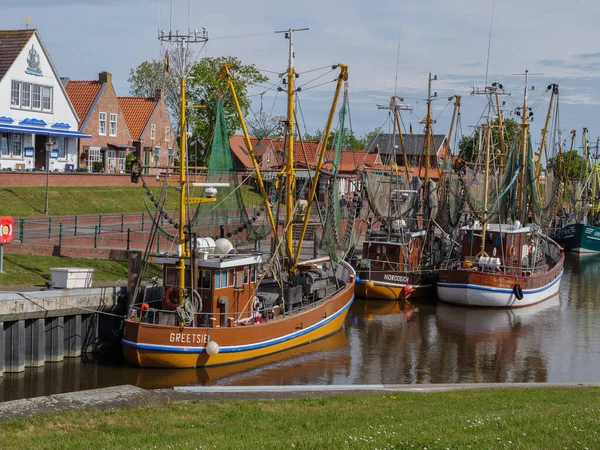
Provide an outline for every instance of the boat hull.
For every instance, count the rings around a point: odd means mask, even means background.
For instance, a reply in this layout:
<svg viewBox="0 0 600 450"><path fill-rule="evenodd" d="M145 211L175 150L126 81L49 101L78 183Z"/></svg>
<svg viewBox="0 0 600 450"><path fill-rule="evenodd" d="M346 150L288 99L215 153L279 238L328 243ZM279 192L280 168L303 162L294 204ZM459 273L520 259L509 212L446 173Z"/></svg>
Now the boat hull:
<svg viewBox="0 0 600 450"><path fill-rule="evenodd" d="M600 253L600 227L593 226L580 223L576 223L562 227L557 236L556 241L560 244L564 245L567 250L581 254L596 254Z"/></svg>
<svg viewBox="0 0 600 450"><path fill-rule="evenodd" d="M330 297L304 309L260 324L230 327L184 327L154 324L131 319L125 320L122 343L125 358L131 363L143 367L183 368L216 366L250 360L286 350L312 342L330 335L341 329L354 298L354 274L346 285ZM206 346L211 340L219 344L219 353L210 356L206 350Z"/></svg>
<svg viewBox="0 0 600 450"><path fill-rule="evenodd" d="M529 306L543 301L558 293L563 272L564 257L561 253L560 262L549 271L539 275L526 277L520 276L501 275L494 273L488 273L470 269L446 270L440 271L437 286L437 293L440 300L447 303L464 306L470 306L500 308L512 308ZM523 298L519 300L515 293L514 285L518 285L522 288Z"/></svg>
<svg viewBox="0 0 600 450"><path fill-rule="evenodd" d="M413 298L424 298L434 294L434 275L428 275L426 276L420 273L390 272L385 272L373 273L364 272L359 274L359 280L355 286L355 293L358 298L385 300L397 300ZM411 286L410 293L408 293L406 288L407 284Z"/></svg>

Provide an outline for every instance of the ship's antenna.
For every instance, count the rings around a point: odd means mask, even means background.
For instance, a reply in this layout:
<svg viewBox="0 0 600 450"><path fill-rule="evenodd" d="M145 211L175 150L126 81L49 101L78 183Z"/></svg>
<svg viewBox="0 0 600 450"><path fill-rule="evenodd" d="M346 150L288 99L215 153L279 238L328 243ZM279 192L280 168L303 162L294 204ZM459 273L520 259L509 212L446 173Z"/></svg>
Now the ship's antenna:
<svg viewBox="0 0 600 450"><path fill-rule="evenodd" d="M491 46L492 31L494 14L495 8L495 0L493 0L492 11L491 15L490 26L488 44L487 58L486 67L486 71L485 78L484 87L487 86L488 73L489 69L490 54Z"/></svg>
<svg viewBox="0 0 600 450"><path fill-rule="evenodd" d="M394 97L398 96L397 95L397 91L398 75L399 63L400 43L398 43L397 50L396 72L395 76Z"/></svg>

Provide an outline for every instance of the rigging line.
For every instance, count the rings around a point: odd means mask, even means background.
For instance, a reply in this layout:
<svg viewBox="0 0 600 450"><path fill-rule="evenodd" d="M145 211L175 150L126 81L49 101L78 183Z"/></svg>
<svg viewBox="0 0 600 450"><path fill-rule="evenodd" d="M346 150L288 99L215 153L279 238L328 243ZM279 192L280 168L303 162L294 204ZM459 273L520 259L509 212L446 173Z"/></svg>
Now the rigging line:
<svg viewBox="0 0 600 450"><path fill-rule="evenodd" d="M451 101L448 101L444 107L440 112L435 118L434 121L438 121L437 120L440 116L446 109L451 103Z"/></svg>
<svg viewBox="0 0 600 450"><path fill-rule="evenodd" d="M274 109L274 107L276 103L279 92L279 90L278 89L274 98L272 106L270 112L270 116L272 117Z"/></svg>
<svg viewBox="0 0 600 450"><path fill-rule="evenodd" d="M495 0L493 0L491 17L490 22L490 26L488 44L487 58L486 67L486 71L485 78L484 87L487 86L487 82L489 69L490 54L491 48L492 30L493 26L493 22L495 7Z"/></svg>
<svg viewBox="0 0 600 450"><path fill-rule="evenodd" d="M305 135L309 134L308 133L306 126L306 122L304 117L303 112L300 101L300 97L298 93L296 95L296 102L300 111L300 114L302 118L302 121L304 128ZM298 129L300 128L298 123L297 125ZM297 117L296 120L297 122Z"/></svg>
<svg viewBox="0 0 600 450"><path fill-rule="evenodd" d="M313 89L330 83L338 81L335 79L313 86L310 87L302 90L305 91Z"/></svg>
<svg viewBox="0 0 600 450"><path fill-rule="evenodd" d="M309 84L333 72L333 68L332 70L329 70L329 71L322 74L309 81L298 87L299 89L303 88Z"/></svg>
<svg viewBox="0 0 600 450"><path fill-rule="evenodd" d="M256 70L260 71L261 72L271 73L274 74L279 75L283 72L278 72L270 70L257 68Z"/></svg>
<svg viewBox="0 0 600 450"><path fill-rule="evenodd" d="M226 36L222 36L212 37L211 40L220 40L233 39L250 37L265 36L270 36L273 34L271 33L250 33L248 34L234 35Z"/></svg>
<svg viewBox="0 0 600 450"><path fill-rule="evenodd" d="M275 92L279 89L276 87L272 87L259 85L255 85L255 87L269 91L271 91Z"/></svg>
<svg viewBox="0 0 600 450"><path fill-rule="evenodd" d="M317 71L322 70L329 68L332 70L330 71L337 70L331 68L335 65L327 65L329 66L325 66L318 68L312 69L300 72L299 73L300 75Z"/></svg>

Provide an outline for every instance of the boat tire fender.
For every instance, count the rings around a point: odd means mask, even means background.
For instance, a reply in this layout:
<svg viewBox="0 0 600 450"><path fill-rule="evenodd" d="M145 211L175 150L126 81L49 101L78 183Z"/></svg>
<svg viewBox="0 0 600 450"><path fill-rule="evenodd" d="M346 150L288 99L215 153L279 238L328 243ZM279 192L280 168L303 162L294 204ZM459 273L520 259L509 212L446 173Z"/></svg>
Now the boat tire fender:
<svg viewBox="0 0 600 450"><path fill-rule="evenodd" d="M515 284L513 288L513 292L515 296L518 300L522 300L524 296L523 293L521 286L519 284Z"/></svg>

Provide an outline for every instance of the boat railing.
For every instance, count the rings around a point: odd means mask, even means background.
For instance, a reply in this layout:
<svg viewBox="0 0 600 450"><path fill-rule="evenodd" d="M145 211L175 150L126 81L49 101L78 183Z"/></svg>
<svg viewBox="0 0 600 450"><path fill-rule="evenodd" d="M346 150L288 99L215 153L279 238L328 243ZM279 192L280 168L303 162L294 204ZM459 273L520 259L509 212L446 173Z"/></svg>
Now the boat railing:
<svg viewBox="0 0 600 450"><path fill-rule="evenodd" d="M490 273L521 276L526 275L536 275L545 273L549 270L547 266L540 266L530 267L518 265L501 265L494 269L483 268L474 261L471 264L460 261L449 261L451 262L444 263L441 268L443 270L452 270L473 269L473 271L484 273Z"/></svg>
<svg viewBox="0 0 600 450"><path fill-rule="evenodd" d="M194 315L194 324L189 326L214 328L219 327L230 327L252 325L269 321L288 314L306 311L313 308L321 303L324 299L319 299L309 302L302 302L284 309L283 305L279 304L268 307L259 308L241 311L217 312L196 312ZM155 308L145 304L131 307L128 316L129 320L156 325L179 325L176 310ZM345 287L342 284L331 296L340 292Z"/></svg>

